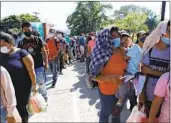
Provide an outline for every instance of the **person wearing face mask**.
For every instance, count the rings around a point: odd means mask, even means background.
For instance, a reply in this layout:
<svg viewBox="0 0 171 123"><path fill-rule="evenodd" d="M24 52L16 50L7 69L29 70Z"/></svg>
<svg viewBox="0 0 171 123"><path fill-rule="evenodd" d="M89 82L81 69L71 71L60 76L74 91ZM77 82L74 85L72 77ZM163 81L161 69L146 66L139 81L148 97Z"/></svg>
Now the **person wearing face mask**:
<svg viewBox="0 0 171 123"><path fill-rule="evenodd" d="M55 36L55 34L49 32L49 35L47 39L46 38L46 42L48 46L49 50L49 56L48 54L49 59L50 67L53 74L53 79L52 88L54 88L56 84L58 76L58 70L57 72L58 68L58 62L59 58L58 57L60 50L59 38L58 40Z"/></svg>
<svg viewBox="0 0 171 123"><path fill-rule="evenodd" d="M17 108L22 119L22 121L23 123L27 123L28 121L28 113L26 109L26 105L28 104L28 100L30 95L30 91L32 90L32 92L37 92L36 75L35 76L34 66L34 62L32 57L26 50L15 47L13 38L12 37L12 36L6 33L2 32L0 32L0 66L3 66L9 73L11 77L13 85L14 85L15 92L17 103Z"/></svg>
<svg viewBox="0 0 171 123"><path fill-rule="evenodd" d="M85 77L87 84L87 85L90 89L91 86L90 81L91 81L89 75L89 67L91 60L90 56L91 58L91 54L95 46L95 42L96 44L95 40L96 40L95 36L95 32L91 32L89 35L88 40L89 38L87 46L87 51L86 55L87 53L86 62L86 73Z"/></svg>
<svg viewBox="0 0 171 123"><path fill-rule="evenodd" d="M119 47L121 43L120 39L121 35L121 32L118 32L118 36L116 37L112 40L112 44L114 47L115 48Z"/></svg>
<svg viewBox="0 0 171 123"><path fill-rule="evenodd" d="M31 55L33 57L34 61L36 76L36 81L39 86L39 91L42 95L46 101L48 100L46 87L45 82L45 71L47 71L49 67L48 60L48 56L44 44L43 46L43 41L39 37L32 35L32 30L30 22L23 22L21 26L22 26L22 30L24 35L24 37L19 43L18 48L27 50Z"/></svg>
<svg viewBox="0 0 171 123"><path fill-rule="evenodd" d="M145 105L147 115L147 119L149 117L149 113L151 108L152 102L152 101L154 98L154 92L155 88L160 76L166 72L169 72L170 70L170 21L163 21L159 23L157 27L146 39L143 46L143 55L144 55L142 60L141 71L146 77L146 79L143 90L139 97L139 109L143 106L141 105ZM159 110L155 117L158 118L160 114L160 110Z"/></svg>
<svg viewBox="0 0 171 123"><path fill-rule="evenodd" d="M133 44L131 37L128 33L125 32L121 34L122 36L121 35L122 42L121 46L125 49L126 53L125 59L127 60L128 64L128 65L126 69L124 75L126 79L127 74L128 75L135 76L135 75L138 71L139 70L138 67L140 63L142 55L142 51L138 44ZM136 104L137 106L137 100L136 102L137 97L135 95L135 91L132 83L129 82L121 84L115 96L119 99L118 100L116 108L115 107L114 112L120 113L124 106L128 98L130 101L130 110L131 112L133 108Z"/></svg>
<svg viewBox="0 0 171 123"><path fill-rule="evenodd" d="M116 93L119 86L122 82L123 80L121 76L123 76L127 65L125 58L124 58L126 54L124 48L120 47L116 48L118 49L116 53L113 52L112 40L118 36L119 27L113 27L110 29L105 29L103 30L97 35L96 40L96 44L91 54L90 73L91 78L92 76L92 80L96 81L98 86L100 100L101 106L99 120L100 123L103 122L109 122L109 117L112 113L115 107L118 100L115 96ZM112 118L113 123L114 122L119 123L120 121L120 114L119 114Z"/></svg>
<svg viewBox="0 0 171 123"><path fill-rule="evenodd" d="M143 31L139 31L137 34L137 40L136 44L138 44L142 49L143 45L143 44L145 40L148 35L145 31L141 30Z"/></svg>

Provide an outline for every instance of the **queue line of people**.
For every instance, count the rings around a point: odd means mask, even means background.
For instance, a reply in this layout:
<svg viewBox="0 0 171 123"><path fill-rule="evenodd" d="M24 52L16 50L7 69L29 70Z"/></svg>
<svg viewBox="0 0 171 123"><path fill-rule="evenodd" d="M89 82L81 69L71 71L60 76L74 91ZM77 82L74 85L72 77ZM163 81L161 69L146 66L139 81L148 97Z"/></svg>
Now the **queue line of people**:
<svg viewBox="0 0 171 123"><path fill-rule="evenodd" d="M47 103L48 99L47 92L45 81L46 83L46 75L50 66L53 76L52 88L54 88L56 84L58 76L58 73L62 75L62 70L66 68L66 64L71 63L72 58L77 54L76 50L76 46L78 46L77 37L75 38L73 37L71 41L67 43L64 37L64 33L56 30L55 34L50 31L48 37L44 42L40 37L38 32L32 30L30 22L23 22L21 26L22 32L18 34L18 38L16 34L11 34L3 32L0 32L0 65L5 75L5 71L9 72L8 80L2 80L1 76L1 84L7 83L10 77L14 87L8 88L12 92L9 98L13 95L15 95L13 99L9 100L4 99L6 97L1 97L5 100L1 103L1 107L3 116L1 121L3 122L7 121L14 122L16 121L15 116L13 111L8 110L8 104L14 108L16 104L17 112L18 111L23 123L28 122L29 116L26 107L28 103L31 92L35 93L39 92L44 98ZM4 90L4 96L8 95L5 87L1 90ZM13 89L14 88L15 92L14 93ZM16 99L16 103L15 102Z"/></svg>
<svg viewBox="0 0 171 123"><path fill-rule="evenodd" d="M169 102L170 96L169 94L170 90L170 81L169 76L170 66L170 21L165 21L160 23L156 29L149 34L141 30L137 35L137 41L134 43L129 33L125 31L120 31L118 27L113 27L109 29L104 29L96 36L95 32L90 32L86 42L86 39L84 33L79 37L75 36L70 38L65 39L64 33L57 31L55 33L49 32L48 38L44 41L40 38L38 34L33 33L30 22L24 22L21 27L23 32L21 35L20 39L15 38L17 41L16 45L13 37L9 34L0 31L0 60L0 66L2 66L2 73L5 69L9 72L14 88L15 94L11 86L11 95L15 95L14 97L12 107L17 109L21 118L23 123L28 122L29 116L26 107L31 92L40 92L46 101L48 100L45 82L46 82L46 73L50 66L53 76L52 89L56 86L58 75L58 73L62 74L62 69L75 58L83 62L86 58L86 73L89 74L89 80L92 87L98 87L100 99L101 107L99 122L109 122L109 116L112 115L112 122L120 122L120 114L128 98L130 101L130 111L132 111L135 106L138 106L139 110L144 106L147 117L147 122L153 122L157 117L159 122L166 122L170 121L168 114L170 110ZM2 113L5 114L3 118L5 123L6 117L8 121L15 121L15 117L8 108L6 102L8 103L8 99L1 102ZM140 75L145 77L145 81L140 94L136 93L135 81L138 80ZM134 76L129 81L125 81L128 76ZM1 84L6 82L1 80ZM160 87L164 88L161 91ZM6 94L4 89L4 96ZM15 97L16 95L16 103L15 103ZM137 97L139 101L137 103Z"/></svg>
<svg viewBox="0 0 171 123"><path fill-rule="evenodd" d="M99 33L96 37L96 43L94 48L91 54L91 62L89 67L90 69L90 75L93 81L98 87L101 105L101 109L99 118L99 122L109 122L109 116L112 115L112 122L120 123L120 114L128 98L130 101L130 112L135 106L139 106L139 111L145 105L146 118L146 122L154 122L157 117L159 122L169 122L170 120L168 115L170 111L169 101L168 98L170 98L168 87L170 84L170 79L168 79L170 68L170 21L165 21L160 23L156 29L149 34L141 30L137 35L138 39L136 43L137 44L133 43L131 36L125 31L119 31L119 27L113 27L110 29L105 29ZM144 83L144 87L142 84L142 89L140 94L136 94L135 81L138 77L139 81ZM126 81L131 74L132 78ZM139 78L141 75L146 79ZM163 87L163 89L159 89L159 86ZM164 79L164 83L160 82ZM138 97L138 102L136 101Z"/></svg>

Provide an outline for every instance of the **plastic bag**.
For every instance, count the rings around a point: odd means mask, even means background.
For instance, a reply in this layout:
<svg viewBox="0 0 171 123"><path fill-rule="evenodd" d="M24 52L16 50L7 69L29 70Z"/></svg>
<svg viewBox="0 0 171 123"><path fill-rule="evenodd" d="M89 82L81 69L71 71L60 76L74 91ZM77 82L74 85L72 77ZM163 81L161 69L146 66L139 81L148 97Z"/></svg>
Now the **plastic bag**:
<svg viewBox="0 0 171 123"><path fill-rule="evenodd" d="M34 94L32 93L30 97L29 102L26 108L27 108L27 110L29 114L33 114L42 112L46 112L47 108L47 104L45 100L42 96L42 95L38 93Z"/></svg>
<svg viewBox="0 0 171 123"><path fill-rule="evenodd" d="M139 111L137 106L135 106L132 111L132 112L128 118L126 122L126 123L139 122L140 122L142 118L146 118L146 114L144 112L144 106L142 107L140 111Z"/></svg>
<svg viewBox="0 0 171 123"><path fill-rule="evenodd" d="M138 78L134 79L133 83L134 85L136 96L140 95L140 94L142 91L146 80L146 76L142 75L139 75Z"/></svg>

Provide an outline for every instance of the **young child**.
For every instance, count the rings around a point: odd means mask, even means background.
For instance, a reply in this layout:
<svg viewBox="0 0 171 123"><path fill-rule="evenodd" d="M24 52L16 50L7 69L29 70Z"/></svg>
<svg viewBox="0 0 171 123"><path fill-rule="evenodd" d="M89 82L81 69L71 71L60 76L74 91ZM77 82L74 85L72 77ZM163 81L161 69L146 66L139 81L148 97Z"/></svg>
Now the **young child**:
<svg viewBox="0 0 171 123"><path fill-rule="evenodd" d="M127 68L125 72L124 79L125 77L125 80L127 75L131 75L134 76L138 71L138 66L141 60L142 55L142 51L139 45L138 44L134 44L132 41L131 36L127 33L123 33L122 36L121 46L125 49L126 53L126 55L125 59L127 60L128 64ZM136 100L132 98L136 97L132 93L132 92L129 94L129 89L133 89L133 87L130 82L125 83L124 81L123 84L119 87L118 91L115 96L118 98L117 106L122 106L122 102L123 104L124 99L126 99L128 95L130 95L132 96L128 96L131 97L130 101L131 103L131 100ZM137 101L133 102L134 103Z"/></svg>

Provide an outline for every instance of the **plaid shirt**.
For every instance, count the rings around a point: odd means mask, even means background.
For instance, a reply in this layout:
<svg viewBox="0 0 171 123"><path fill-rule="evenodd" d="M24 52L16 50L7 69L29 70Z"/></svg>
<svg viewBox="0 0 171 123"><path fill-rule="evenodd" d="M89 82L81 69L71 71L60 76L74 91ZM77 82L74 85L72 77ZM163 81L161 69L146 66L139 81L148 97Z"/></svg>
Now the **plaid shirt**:
<svg viewBox="0 0 171 123"><path fill-rule="evenodd" d="M96 39L96 43L95 48L94 48L92 53L91 56L90 71L90 75L93 77L97 76L100 72L102 70L98 68L103 68L103 67L107 62L111 56L112 54L112 44L110 40L112 40L110 32L110 29L105 29L99 33Z"/></svg>

